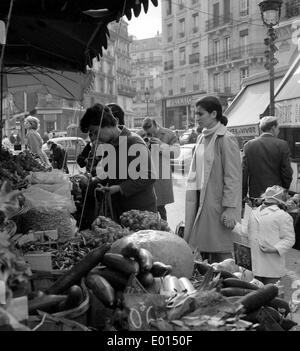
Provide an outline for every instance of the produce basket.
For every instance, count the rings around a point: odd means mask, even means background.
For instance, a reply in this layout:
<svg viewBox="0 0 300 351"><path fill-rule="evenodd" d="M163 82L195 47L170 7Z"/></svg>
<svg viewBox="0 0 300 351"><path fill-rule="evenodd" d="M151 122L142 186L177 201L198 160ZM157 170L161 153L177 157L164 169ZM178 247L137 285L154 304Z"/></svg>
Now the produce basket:
<svg viewBox="0 0 300 351"><path fill-rule="evenodd" d="M47 289L52 284L64 273L65 273L65 270L51 270L53 271L45 272L43 271L33 272L33 274L30 278L31 291L39 291L37 290L43 291Z"/></svg>
<svg viewBox="0 0 300 351"><path fill-rule="evenodd" d="M27 323L29 328L33 331L90 331L90 329L83 325L75 321L59 317L59 318L46 314L39 316L29 316L28 322Z"/></svg>

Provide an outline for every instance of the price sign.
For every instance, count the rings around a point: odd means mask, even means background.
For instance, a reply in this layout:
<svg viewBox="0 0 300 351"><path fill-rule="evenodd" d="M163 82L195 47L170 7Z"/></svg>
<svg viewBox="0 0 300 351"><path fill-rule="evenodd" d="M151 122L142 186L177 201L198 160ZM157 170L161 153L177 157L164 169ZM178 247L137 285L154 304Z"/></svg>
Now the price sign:
<svg viewBox="0 0 300 351"><path fill-rule="evenodd" d="M124 305L128 313L128 323L130 331L150 331L151 327L150 323L160 318L167 318L166 305L166 297L156 294L124 294Z"/></svg>

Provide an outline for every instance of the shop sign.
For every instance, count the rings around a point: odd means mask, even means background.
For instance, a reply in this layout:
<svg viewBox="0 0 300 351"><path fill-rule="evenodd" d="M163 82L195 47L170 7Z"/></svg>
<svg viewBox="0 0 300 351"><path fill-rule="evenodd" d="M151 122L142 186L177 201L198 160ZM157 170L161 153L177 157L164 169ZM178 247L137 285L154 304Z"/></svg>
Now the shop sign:
<svg viewBox="0 0 300 351"><path fill-rule="evenodd" d="M300 98L296 98L298 99L286 100L276 103L276 114L275 114L279 119L279 125L282 126L287 127L285 126L294 127L299 127L300 125Z"/></svg>
<svg viewBox="0 0 300 351"><path fill-rule="evenodd" d="M183 106L187 106L192 105L195 100L201 96L189 95L187 96L183 96L170 99L167 99L166 102L166 107L169 108Z"/></svg>
<svg viewBox="0 0 300 351"><path fill-rule="evenodd" d="M244 137L250 137L259 136L259 129L258 124L254 125L246 126L230 127L226 128L233 134L237 136Z"/></svg>

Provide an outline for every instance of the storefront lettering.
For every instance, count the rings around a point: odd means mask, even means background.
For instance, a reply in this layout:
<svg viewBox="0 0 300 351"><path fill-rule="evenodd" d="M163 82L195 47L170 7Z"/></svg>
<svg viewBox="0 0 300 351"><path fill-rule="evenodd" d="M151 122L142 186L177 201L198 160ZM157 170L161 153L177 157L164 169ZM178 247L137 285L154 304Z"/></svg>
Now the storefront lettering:
<svg viewBox="0 0 300 351"><path fill-rule="evenodd" d="M228 130L232 133L237 136L259 136L258 125L254 125L256 126L240 127L228 127Z"/></svg>
<svg viewBox="0 0 300 351"><path fill-rule="evenodd" d="M192 104L192 101L197 99L197 96L189 95L191 96L187 96L170 99L166 100L166 106L167 108L181 106L187 106Z"/></svg>

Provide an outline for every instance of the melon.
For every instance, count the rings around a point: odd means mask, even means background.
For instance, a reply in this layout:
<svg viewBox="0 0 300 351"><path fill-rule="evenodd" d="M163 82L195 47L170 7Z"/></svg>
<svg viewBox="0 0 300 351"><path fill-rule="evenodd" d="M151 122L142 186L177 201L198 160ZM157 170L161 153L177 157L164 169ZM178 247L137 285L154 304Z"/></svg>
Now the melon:
<svg viewBox="0 0 300 351"><path fill-rule="evenodd" d="M111 247L110 252L115 253L121 253L121 251L129 242L133 242L141 248L147 249L153 256L154 261L163 263L172 266L172 274L178 278L182 277L191 278L194 270L194 258L192 250L185 240L178 236L172 233L153 230L144 230L129 235L114 242Z"/></svg>

